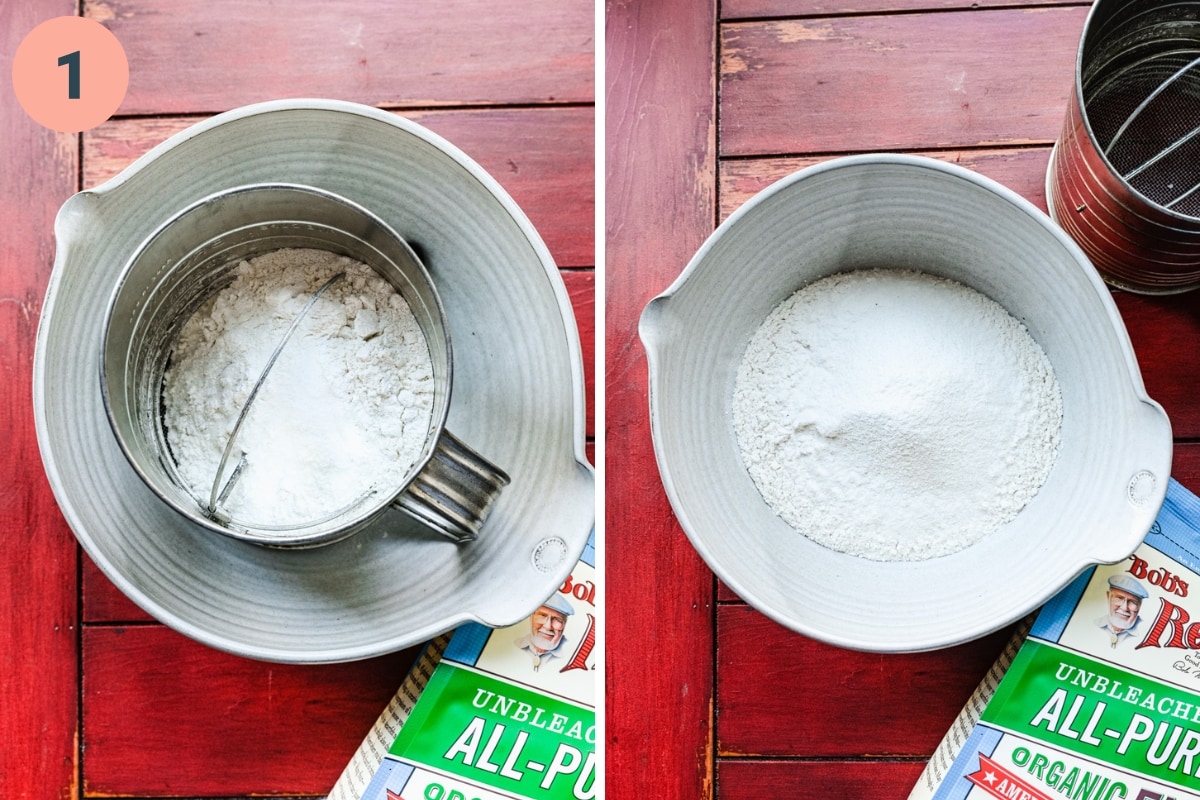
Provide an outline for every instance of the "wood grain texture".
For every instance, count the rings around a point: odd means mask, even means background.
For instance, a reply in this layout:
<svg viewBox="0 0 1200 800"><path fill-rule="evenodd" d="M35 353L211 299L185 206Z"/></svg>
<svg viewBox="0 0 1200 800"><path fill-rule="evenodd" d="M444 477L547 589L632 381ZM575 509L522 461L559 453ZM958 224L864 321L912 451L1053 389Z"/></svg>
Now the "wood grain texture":
<svg viewBox="0 0 1200 800"><path fill-rule="evenodd" d="M444 3L405 3L402 7L388 0L331 0L322 3L211 1L201 3L172 0L86 0L85 15L102 22L122 41L130 63L130 84L120 115L205 113L284 96L332 97L382 106L410 107L587 102L594 100L594 6L590 0L535 0L510 4L460 0L449 10Z"/></svg>
<svg viewBox="0 0 1200 800"><path fill-rule="evenodd" d="M677 526L659 481L648 427L646 363L637 333L637 319L646 302L667 286L713 228L715 217L715 1L668 0L650 3L624 0L606 6L606 181L605 347L606 429L605 563L610 612L606 618L607 659L605 697L606 796L618 800L650 796L660 800L703 800L714 797L712 716L713 578Z"/></svg>
<svg viewBox="0 0 1200 800"><path fill-rule="evenodd" d="M1012 634L1007 629L967 644L927 653L894 655L848 651L795 634L743 604L722 604L718 607L717 686L719 752L723 756L800 756L816 758L878 756L928 757Z"/></svg>
<svg viewBox="0 0 1200 800"><path fill-rule="evenodd" d="M498 181L524 211L547 244L559 268L595 266L595 109L591 106L418 112L405 113L406 117L435 131L465 151Z"/></svg>
<svg viewBox="0 0 1200 800"><path fill-rule="evenodd" d="M1086 14L1086 7L1049 7L942 13L935 15L896 15L751 22L722 25L721 100L721 156L835 153L866 150L952 148L970 145L1051 143L1058 137L1073 79L1074 53Z"/></svg>
<svg viewBox="0 0 1200 800"><path fill-rule="evenodd" d="M584 390L587 401L586 436L591 441L595 438L596 358L597 333L596 304L596 274L594 270L570 270L563 273L564 282L568 291L580 337L585 384Z"/></svg>
<svg viewBox="0 0 1200 800"><path fill-rule="evenodd" d="M753 759L719 761L717 772L721 800L760 800L764 798L777 797L793 800L829 800L833 798L859 798L876 800L905 798L916 783L924 766L923 762L866 760L853 762L814 760L773 761Z"/></svg>
<svg viewBox="0 0 1200 800"><path fill-rule="evenodd" d="M963 150L933 150L915 153L962 166L989 177L1021 195L1045 212L1045 180L1050 151L1050 146L1024 148ZM825 161L826 157L784 157L723 160L719 165L720 211L722 221L755 194L776 181L806 167Z"/></svg>
<svg viewBox="0 0 1200 800"><path fill-rule="evenodd" d="M1200 293L1194 292L1164 297L1151 297L1120 292L1113 295L1130 336L1148 394L1165 408L1171 423L1175 440L1200 438L1200 392L1198 386L1200 363ZM1194 492L1200 492L1200 481L1185 485Z"/></svg>
<svg viewBox="0 0 1200 800"><path fill-rule="evenodd" d="M54 133L34 123L19 106L7 79L0 95L0 206L3 210L4 231L0 238L0 439L5 445L0 485L0 797L27 800L71 800L78 797L78 674L77 547L59 512L43 470L36 439L31 392L36 328L54 254L53 221L59 205L77 189L77 135ZM6 3L0 6L0 53L12 54L25 34L48 18L74 13L74 2L50 0L43 3Z"/></svg>
<svg viewBox="0 0 1200 800"><path fill-rule="evenodd" d="M544 240L559 267L594 267L595 171L595 110L589 106L565 106L561 107L407 112L403 115L448 139L492 175L527 215ZM94 187L114 176L141 155L170 136L199 121L197 117L115 118L84 135L84 187Z"/></svg>
<svg viewBox="0 0 1200 800"><path fill-rule="evenodd" d="M1200 443L1189 442L1183 443L1177 442L1174 449L1174 456L1172 468L1172 476L1194 493L1200 492Z"/></svg>
<svg viewBox="0 0 1200 800"><path fill-rule="evenodd" d="M724 0L721 4L721 18L725 21L753 19L797 17L820 17L852 14L857 15L903 12L973 10L983 8L1012 5L1011 0ZM1022 6L1078 5L1078 0L1027 0Z"/></svg>
<svg viewBox="0 0 1200 800"><path fill-rule="evenodd" d="M85 788L88 795L168 796L179 795L227 797L262 793L312 795L327 793L416 658L416 649L349 664L309 666L269 664L221 653L158 625L130 627L87 626L83 638L83 700L87 713L82 742L86 755Z"/></svg>
<svg viewBox="0 0 1200 800"><path fill-rule="evenodd" d="M125 596L85 553L82 558L81 578L82 611L84 623L106 623L153 622L154 618Z"/></svg>

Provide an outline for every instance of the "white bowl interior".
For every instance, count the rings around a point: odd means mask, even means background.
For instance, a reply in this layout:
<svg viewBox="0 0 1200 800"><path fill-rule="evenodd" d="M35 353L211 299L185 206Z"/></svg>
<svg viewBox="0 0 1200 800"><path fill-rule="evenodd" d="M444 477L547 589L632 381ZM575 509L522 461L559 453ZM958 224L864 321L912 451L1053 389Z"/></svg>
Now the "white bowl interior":
<svg viewBox="0 0 1200 800"><path fill-rule="evenodd" d="M746 601L795 630L844 646L883 651L922 650L961 642L998 628L1035 608L1089 563L1117 561L1132 552L1149 527L1166 491L1172 447L1169 422L1159 406L1146 397L1127 336L1111 297L1081 252L1040 211L999 185L968 171L920 157L872 156L834 160L786 178L751 200L716 231L672 287L647 307L640 326L650 361L653 433L660 470L677 516L696 548L719 576ZM799 288L831 273L870 267L915 269L961 282L997 301L1026 326L1054 366L1064 402L1060 452L1044 487L1014 520L965 551L919 562L881 562L850 556L822 547L795 531L766 505L743 465L730 419L736 369L749 339L772 309Z"/></svg>
<svg viewBox="0 0 1200 800"><path fill-rule="evenodd" d="M35 417L46 470L64 515L91 556L125 593L161 620L208 644L247 656L287 662L339 661L376 655L420 642L469 620L508 626L530 613L569 575L594 523L594 479L584 455L584 398L579 338L565 288L545 245L510 197L471 159L426 129L382 111L335 100L269 102L220 115L172 137L104 186L69 199L57 219L58 254L44 309L35 358ZM476 542L459 547L390 511L378 523L340 543L306 551L267 550L200 529L152 495L120 453L101 404L98 367L104 307L124 262L164 218L200 198L224 189L253 182L289 182L322 188L352 200L379 215L419 251L443 299L454 349L455 377L448 427L513 477Z"/></svg>

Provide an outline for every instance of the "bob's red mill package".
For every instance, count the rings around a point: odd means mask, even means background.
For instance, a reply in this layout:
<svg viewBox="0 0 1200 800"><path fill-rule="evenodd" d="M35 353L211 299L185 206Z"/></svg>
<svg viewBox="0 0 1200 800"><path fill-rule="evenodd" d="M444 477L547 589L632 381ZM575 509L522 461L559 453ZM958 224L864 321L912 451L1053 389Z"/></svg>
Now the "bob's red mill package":
<svg viewBox="0 0 1200 800"><path fill-rule="evenodd" d="M1177 800L1200 797L1200 500L1172 478L1161 511L1141 547L1124 562L1089 569L1040 609L1027 632L1020 629L944 738L910 796L910 800Z"/></svg>

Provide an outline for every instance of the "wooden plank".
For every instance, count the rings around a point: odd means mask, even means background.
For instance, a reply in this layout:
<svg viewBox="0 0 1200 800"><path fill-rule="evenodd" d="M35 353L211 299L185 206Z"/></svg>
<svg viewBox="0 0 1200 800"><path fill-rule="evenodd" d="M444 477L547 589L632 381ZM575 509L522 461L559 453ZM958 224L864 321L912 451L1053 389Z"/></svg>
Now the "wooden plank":
<svg viewBox="0 0 1200 800"><path fill-rule="evenodd" d="M1172 469L1172 476L1191 492L1200 494L1200 443L1183 443L1177 442L1175 445Z"/></svg>
<svg viewBox="0 0 1200 800"><path fill-rule="evenodd" d="M1049 146L1027 148L929 151L914 153L960 165L989 177L1021 195L1045 211L1045 181L1050 152ZM723 160L719 164L720 210L722 221L757 192L798 170L828 160L823 157L796 157L785 157Z"/></svg>
<svg viewBox="0 0 1200 800"><path fill-rule="evenodd" d="M406 113L407 117L450 140L482 165L513 197L545 240L559 268L595 266L595 111L594 107L566 107Z"/></svg>
<svg viewBox="0 0 1200 800"><path fill-rule="evenodd" d="M567 102L589 103L594 100L594 5L587 0L533 0L515 5L461 0L449 14L442 3L405 4L401 9L388 0L342 0L285 4L219 0L183 3L176 0L85 0L85 15L104 23L123 43L130 65L129 91L120 110L122 114L169 114L213 112L268 99L302 96L334 97L378 106L417 107L460 105Z"/></svg>
<svg viewBox="0 0 1200 800"><path fill-rule="evenodd" d="M499 182L524 211L547 244L559 267L594 267L595 189L595 110L590 106L566 107L408 112L405 116L445 137L475 160ZM84 186L93 187L110 178L155 145L198 121L192 117L115 119L84 135Z"/></svg>
<svg viewBox="0 0 1200 800"><path fill-rule="evenodd" d="M49 489L37 446L31 394L33 356L39 315L54 256L53 221L60 205L77 189L77 135L57 134L34 123L20 107L12 91L0 92L0 204L6 228L0 243L0 437L4 444L4 473L0 482L0 661L0 797L28 800L63 800L78 797L78 674L76 652L79 630L77 606L77 548ZM41 3L6 3L0 6L0 53L13 54L24 35L46 19L75 13L75 2L49 0Z"/></svg>
<svg viewBox="0 0 1200 800"><path fill-rule="evenodd" d="M607 584L605 721L606 795L614 798L653 797L657 800L704 800L712 797L712 712L713 578L678 527L659 481L648 425L646 364L637 332L637 320L645 303L670 283L713 228L715 217L715 1L667 0L650 3L616 0L606 5L606 149L605 382L606 424L605 559Z"/></svg>
<svg viewBox="0 0 1200 800"><path fill-rule="evenodd" d="M792 17L820 17L855 14L859 15L904 12L968 10L1013 5L1012 0L724 0L721 4L721 17L723 21ZM1079 5L1078 0L1026 0L1019 4L1023 6Z"/></svg>
<svg viewBox="0 0 1200 800"><path fill-rule="evenodd" d="M83 187L91 189L113 177L123 169L154 146L197 121L194 117L164 117L133 119L118 118L111 119L105 123L83 134Z"/></svg>
<svg viewBox="0 0 1200 800"><path fill-rule="evenodd" d="M850 761L808 760L768 761L753 759L719 759L717 766L718 792L721 800L760 800L767 797L785 797L789 800L828 800L832 798L905 798L917 782L924 765L924 761L888 761L869 759Z"/></svg>
<svg viewBox="0 0 1200 800"><path fill-rule="evenodd" d="M83 780L88 795L168 796L181 795L226 797L264 793L310 795L327 793L416 658L417 649L348 664L309 666L269 664L225 654L197 643L160 625L129 627L87 626L83 638L83 700L87 713L83 744L85 753Z"/></svg>
<svg viewBox="0 0 1200 800"><path fill-rule="evenodd" d="M81 578L83 619L85 624L111 622L151 622L153 618L125 596L102 572L88 556L82 558Z"/></svg>
<svg viewBox="0 0 1200 800"><path fill-rule="evenodd" d="M595 379L596 357L596 275L594 270L570 270L563 272L563 277L572 305L580 336L584 375L584 391L587 404L586 427L586 435L589 440L595 437L595 409L596 387Z"/></svg>
<svg viewBox="0 0 1200 800"><path fill-rule="evenodd" d="M722 26L721 103L721 155L728 156L831 153L870 150L948 148L972 145L1049 143L1058 138L1072 84L1075 51L1087 8L1063 7L1040 9L1016 8L984 11L733 23Z"/></svg>
<svg viewBox="0 0 1200 800"><path fill-rule="evenodd" d="M1200 292L1193 291L1181 295L1153 297L1120 292L1114 296L1130 336L1148 394L1165 407L1171 423L1175 439L1200 439L1200 394L1196 390L1196 376L1200 374L1200 353L1195 345L1200 339ZM1200 481L1193 485L1193 491L1200 491Z"/></svg>
<svg viewBox="0 0 1200 800"><path fill-rule="evenodd" d="M822 758L870 755L928 757L1012 634L1009 628L960 646L919 654L880 654L851 651L825 644L792 632L744 604L720 604L717 614L717 688L719 753L723 756L798 756Z"/></svg>

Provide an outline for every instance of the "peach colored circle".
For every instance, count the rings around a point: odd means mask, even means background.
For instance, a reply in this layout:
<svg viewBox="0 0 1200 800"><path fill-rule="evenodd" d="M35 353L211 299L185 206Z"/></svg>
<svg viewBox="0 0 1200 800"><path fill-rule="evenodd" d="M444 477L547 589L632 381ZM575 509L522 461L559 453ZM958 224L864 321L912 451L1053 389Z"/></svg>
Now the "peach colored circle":
<svg viewBox="0 0 1200 800"><path fill-rule="evenodd" d="M28 115L44 127L63 132L80 132L96 126L108 119L120 106L128 87L129 69L125 52L115 35L100 23L83 17L64 16L51 19L38 25L22 40L15 54L12 67L13 87L18 100ZM60 58L78 51L79 98L71 99L69 89L70 65L59 65Z"/></svg>

